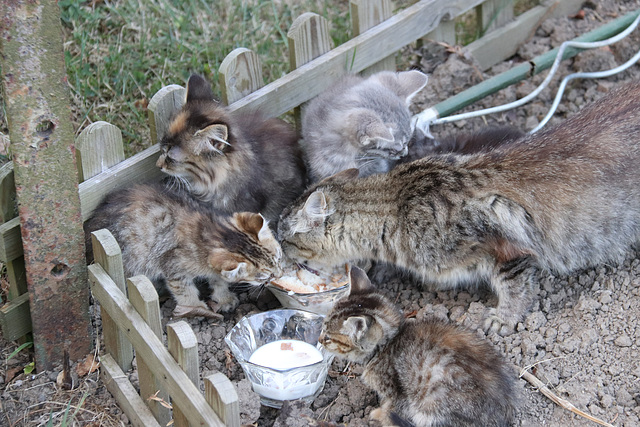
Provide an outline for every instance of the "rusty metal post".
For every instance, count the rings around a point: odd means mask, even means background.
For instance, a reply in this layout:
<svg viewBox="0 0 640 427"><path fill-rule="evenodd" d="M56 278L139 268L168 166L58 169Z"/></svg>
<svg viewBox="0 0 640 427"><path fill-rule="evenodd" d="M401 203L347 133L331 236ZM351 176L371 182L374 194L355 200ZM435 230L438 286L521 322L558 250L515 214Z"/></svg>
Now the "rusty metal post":
<svg viewBox="0 0 640 427"><path fill-rule="evenodd" d="M74 143L74 133L71 123L70 101L64 62L60 13L56 0L2 0L0 17L2 76L15 176L16 191L30 298L36 365L39 370L47 369L62 361L64 349L68 348L72 360L78 359L90 352L92 345L92 332L89 314L89 295Z"/></svg>

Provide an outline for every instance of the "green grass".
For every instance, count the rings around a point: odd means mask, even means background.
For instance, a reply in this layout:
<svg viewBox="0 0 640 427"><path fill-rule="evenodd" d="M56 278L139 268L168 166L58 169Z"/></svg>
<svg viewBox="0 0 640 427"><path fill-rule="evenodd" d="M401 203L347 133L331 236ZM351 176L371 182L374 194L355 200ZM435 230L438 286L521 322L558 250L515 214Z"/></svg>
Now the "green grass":
<svg viewBox="0 0 640 427"><path fill-rule="evenodd" d="M145 107L148 100L163 86L174 83L183 85L191 72L202 74L217 87L219 65L228 53L238 47L246 47L257 53L261 59L265 84L289 72L286 32L295 18L304 12L311 11L320 14L331 22L331 35L336 46L350 38L348 4L343 1L326 2L309 0L297 1L221 0L120 0L89 3L76 0L59 0L65 30L65 59L74 101L74 113L79 130L91 121L105 120L119 127L123 132L128 155L150 145Z"/></svg>
<svg viewBox="0 0 640 427"><path fill-rule="evenodd" d="M123 132L126 154L130 155L151 145L147 120L146 102L161 88L169 84L184 84L191 72L202 74L212 83L218 96L218 67L227 54L237 47L246 47L257 53L261 59L263 80L268 83L280 77L289 71L286 33L295 18L305 12L314 12L326 18L330 24L330 35L336 47L351 38L348 0L59 0L64 30L65 61L71 90L74 125L78 133L91 122L103 120L118 126ZM458 44L466 44L481 35L482 29L474 28L473 18L457 20ZM418 0L396 0L397 9L409 6ZM517 5L534 3L540 0L514 0ZM6 134L6 124L2 124L0 132Z"/></svg>

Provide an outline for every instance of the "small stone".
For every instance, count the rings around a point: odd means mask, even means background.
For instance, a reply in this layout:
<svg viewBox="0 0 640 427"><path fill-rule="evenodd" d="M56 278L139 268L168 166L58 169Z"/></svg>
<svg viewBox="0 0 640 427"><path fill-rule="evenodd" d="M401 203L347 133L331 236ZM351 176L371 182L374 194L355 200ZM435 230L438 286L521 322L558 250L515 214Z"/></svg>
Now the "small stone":
<svg viewBox="0 0 640 427"><path fill-rule="evenodd" d="M622 335L618 337L617 337L614 342L616 346L623 347L630 347L633 343L630 337L626 335Z"/></svg>

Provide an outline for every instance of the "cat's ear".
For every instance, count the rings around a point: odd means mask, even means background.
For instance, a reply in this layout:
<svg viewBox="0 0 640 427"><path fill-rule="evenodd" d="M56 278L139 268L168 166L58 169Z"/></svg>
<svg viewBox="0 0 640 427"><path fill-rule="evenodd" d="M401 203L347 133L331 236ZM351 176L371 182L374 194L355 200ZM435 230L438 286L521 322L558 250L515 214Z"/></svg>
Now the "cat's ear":
<svg viewBox="0 0 640 427"><path fill-rule="evenodd" d="M322 225L327 217L333 212L330 209L325 194L321 190L317 190L311 193L300 210L296 215L296 220L291 229L291 233L306 233Z"/></svg>
<svg viewBox="0 0 640 427"><path fill-rule="evenodd" d="M370 326L372 322L372 318L369 316L353 316L346 319L341 329L342 333L348 336L355 342L359 342L361 338L365 335Z"/></svg>
<svg viewBox="0 0 640 427"><path fill-rule="evenodd" d="M230 282L238 282L243 280L247 275L247 264L244 262L238 262L234 268L230 268L225 270L222 270L220 274L225 279Z"/></svg>
<svg viewBox="0 0 640 427"><path fill-rule="evenodd" d="M225 280L233 282L240 280L246 276L247 265L246 262L241 261L229 251L222 249L214 249L209 256L208 261L212 269L219 273Z"/></svg>
<svg viewBox="0 0 640 427"><path fill-rule="evenodd" d="M273 239L272 233L268 225L268 221L259 213L241 212L237 213L234 213L233 216L239 229L244 232L254 237L256 240L261 242L269 239Z"/></svg>
<svg viewBox="0 0 640 427"><path fill-rule="evenodd" d="M409 106L412 98L416 94L427 84L428 79L427 75L417 70L413 70L396 73L384 71L373 75L372 78L376 79L383 85L405 100L405 104Z"/></svg>
<svg viewBox="0 0 640 427"><path fill-rule="evenodd" d="M216 101L212 91L211 87L207 81L201 76L196 74L192 74L189 78L187 83L186 98L186 104L195 101Z"/></svg>
<svg viewBox="0 0 640 427"><path fill-rule="evenodd" d="M371 282L364 270L356 266L352 266L350 272L350 294L363 293L367 293L373 289Z"/></svg>
<svg viewBox="0 0 640 427"><path fill-rule="evenodd" d="M222 154L225 148L231 144L228 141L228 127L224 124L213 124L195 132L194 137L196 137L196 143L194 149L194 154L199 155L203 153L209 153L214 152L220 154Z"/></svg>
<svg viewBox="0 0 640 427"><path fill-rule="evenodd" d="M398 91L399 96L405 98L406 106L410 105L412 98L421 90L426 86L428 79L427 75L417 70L407 71L398 73L399 93Z"/></svg>
<svg viewBox="0 0 640 427"><path fill-rule="evenodd" d="M317 226L324 222L325 218L330 215L328 203L324 192L317 190L310 195L306 201L303 208L305 216L314 222L315 222L314 226Z"/></svg>

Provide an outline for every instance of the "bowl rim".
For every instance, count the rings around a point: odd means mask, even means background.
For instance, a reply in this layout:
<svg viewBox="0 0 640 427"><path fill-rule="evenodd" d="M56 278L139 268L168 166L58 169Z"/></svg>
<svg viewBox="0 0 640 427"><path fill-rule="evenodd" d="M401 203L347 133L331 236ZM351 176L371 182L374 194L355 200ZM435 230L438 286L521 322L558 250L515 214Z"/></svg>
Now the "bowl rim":
<svg viewBox="0 0 640 427"><path fill-rule="evenodd" d="M246 358L241 360L232 352L235 359L241 364L247 364L276 373L285 373L302 368L307 368L324 365L328 368L331 363L334 355L330 352L318 341L315 347L323 356L322 360L312 364L284 369L280 369L272 368L250 362ZM245 319L255 316L262 315L276 311L285 311L302 312L323 319L327 316L306 310L293 308L286 308L282 307L245 315L228 331L224 338L225 345L230 348L228 341L230 341L230 337L233 329ZM307 342L293 338L289 338L294 340Z"/></svg>
<svg viewBox="0 0 640 427"><path fill-rule="evenodd" d="M264 285L271 290L275 290L279 292L288 296L302 296L307 297L315 295L325 295L342 290L350 286L351 284L349 280L344 285L334 288L322 291L303 293L296 292L291 290L289 291L277 286L272 284L271 282L268 282Z"/></svg>

